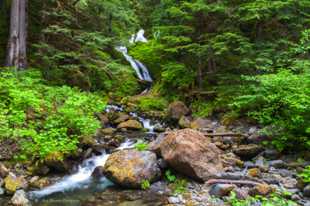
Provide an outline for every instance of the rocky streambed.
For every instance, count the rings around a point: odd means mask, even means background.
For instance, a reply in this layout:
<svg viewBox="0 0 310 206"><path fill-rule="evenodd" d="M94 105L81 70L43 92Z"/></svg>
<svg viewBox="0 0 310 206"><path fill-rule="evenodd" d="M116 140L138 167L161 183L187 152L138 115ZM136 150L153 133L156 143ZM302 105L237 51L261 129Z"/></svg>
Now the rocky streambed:
<svg viewBox="0 0 310 206"><path fill-rule="evenodd" d="M310 188L299 180L297 173L310 163L306 161L307 157L303 157L304 161L297 161L299 156L281 154L274 149L264 148L259 143L267 138L259 134L259 128L244 123L236 124L228 127L213 119L195 118L191 117L189 109L181 102L174 102L168 108L169 117L175 124L169 127L160 120L144 118L136 113L114 105L109 105L104 113L96 114L102 123L102 128L94 138L86 138L82 140L78 154L63 162L52 160L35 168L26 168L22 165L13 165L0 164L0 205L70 205L99 205L197 205L201 206L214 205L227 205L226 201L230 193L234 192L237 198L244 199L248 197L257 195L266 196L275 192L285 192L289 198L301 205L309 205ZM59 172L66 173L60 176Z"/></svg>

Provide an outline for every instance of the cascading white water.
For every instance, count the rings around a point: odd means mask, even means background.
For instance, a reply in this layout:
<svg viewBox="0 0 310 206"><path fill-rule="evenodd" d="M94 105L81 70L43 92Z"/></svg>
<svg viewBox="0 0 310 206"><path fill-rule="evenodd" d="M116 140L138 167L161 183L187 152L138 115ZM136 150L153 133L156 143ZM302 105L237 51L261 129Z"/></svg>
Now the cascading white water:
<svg viewBox="0 0 310 206"><path fill-rule="evenodd" d="M83 163L78 167L78 171L71 175L64 177L63 179L56 183L41 190L29 192L29 197L34 200L43 198L52 194L57 193L62 193L75 190L76 189L84 188L89 188L92 183L92 174L96 167L100 166L104 166L105 163L109 156L110 155L103 151L102 155L92 157L83 161ZM138 119L142 123L144 128L148 130L148 133L154 133L154 129L155 127L152 121L148 119L141 117L135 112L130 112L129 115ZM121 150L134 148L135 142L131 140L127 140L119 146L116 150ZM122 106L112 105L107 105L104 112L109 112L116 111L121 112L125 110ZM114 184L104 177L99 180L100 185L99 185L102 190L109 186Z"/></svg>
<svg viewBox="0 0 310 206"><path fill-rule="evenodd" d="M84 188L88 186L92 181L92 174L96 167L100 166L104 166L105 163L109 156L110 155L103 152L103 154L99 156L94 156L90 158L85 160L79 167L76 173L69 176L65 177L59 182L56 183L41 190L37 191L33 191L28 194L33 199L39 199L54 193L70 191L79 188ZM119 146L116 150L122 150L132 148L134 144L134 142L130 140L127 140ZM100 181L104 188L114 184L112 184L108 179L107 180L104 176Z"/></svg>
<svg viewBox="0 0 310 206"><path fill-rule="evenodd" d="M116 47L116 50L122 53L125 58L130 64L131 66L135 71L139 79L144 81L151 82L153 81L146 66L144 65L140 61L136 60L128 54L128 51L126 47L124 46L120 46ZM131 43L141 42L146 43L147 41L147 40L144 36L144 30L142 29L136 34L132 35L131 39L128 41Z"/></svg>

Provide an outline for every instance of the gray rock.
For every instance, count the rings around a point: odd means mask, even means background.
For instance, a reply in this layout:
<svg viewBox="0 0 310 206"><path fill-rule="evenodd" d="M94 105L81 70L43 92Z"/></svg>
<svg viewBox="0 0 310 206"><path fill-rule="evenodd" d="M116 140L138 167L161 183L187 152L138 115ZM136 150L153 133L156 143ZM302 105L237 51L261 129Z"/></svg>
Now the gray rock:
<svg viewBox="0 0 310 206"><path fill-rule="evenodd" d="M276 168L285 168L286 166L285 162L282 160L275 160L267 162L269 163L269 166Z"/></svg>
<svg viewBox="0 0 310 206"><path fill-rule="evenodd" d="M304 196L309 197L310 197L310 184L308 184L303 190L303 192Z"/></svg>
<svg viewBox="0 0 310 206"><path fill-rule="evenodd" d="M13 196L11 200L11 202L13 205L20 206L30 206L30 202L27 198L27 196L24 190L17 190Z"/></svg>
<svg viewBox="0 0 310 206"><path fill-rule="evenodd" d="M282 178L282 183L284 187L288 189L292 189L297 187L298 181L294 178L288 177L284 177L286 178Z"/></svg>
<svg viewBox="0 0 310 206"><path fill-rule="evenodd" d="M0 186L1 188L4 184L4 181L0 176Z"/></svg>
<svg viewBox="0 0 310 206"><path fill-rule="evenodd" d="M171 204L181 204L185 203L185 200L181 197L183 196L179 195L177 196L173 196L168 198L168 202Z"/></svg>
<svg viewBox="0 0 310 206"><path fill-rule="evenodd" d="M234 190L236 186L231 184L214 184L216 185L212 185L209 191L209 193L211 196L220 197L228 196L232 190Z"/></svg>
<svg viewBox="0 0 310 206"><path fill-rule="evenodd" d="M237 155L243 158L247 158L248 159L252 158L256 156L263 151L263 150L262 146L255 144L250 144L246 145L240 145L232 150Z"/></svg>
<svg viewBox="0 0 310 206"><path fill-rule="evenodd" d="M264 156L265 157L269 159L275 159L279 157L280 155L280 153L275 149L266 149L263 154Z"/></svg>

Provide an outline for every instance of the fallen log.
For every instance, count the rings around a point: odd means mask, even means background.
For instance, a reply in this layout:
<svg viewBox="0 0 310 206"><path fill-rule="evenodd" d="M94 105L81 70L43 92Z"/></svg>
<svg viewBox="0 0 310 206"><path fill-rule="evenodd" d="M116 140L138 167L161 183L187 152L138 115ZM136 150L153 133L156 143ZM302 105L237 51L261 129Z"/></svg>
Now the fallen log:
<svg viewBox="0 0 310 206"><path fill-rule="evenodd" d="M212 137L225 136L238 136L238 137L242 136L246 136L247 135L236 133L210 133L204 132L202 133L206 136Z"/></svg>

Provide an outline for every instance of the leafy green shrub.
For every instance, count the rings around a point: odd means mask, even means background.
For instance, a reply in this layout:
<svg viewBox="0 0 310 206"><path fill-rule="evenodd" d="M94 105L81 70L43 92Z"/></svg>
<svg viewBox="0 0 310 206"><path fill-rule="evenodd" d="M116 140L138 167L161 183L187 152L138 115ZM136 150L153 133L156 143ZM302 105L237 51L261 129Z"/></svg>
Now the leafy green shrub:
<svg viewBox="0 0 310 206"><path fill-rule="evenodd" d="M188 183L187 180L183 179L177 179L172 185L172 189L175 195L176 194L184 194L182 193L186 192L186 188Z"/></svg>
<svg viewBox="0 0 310 206"><path fill-rule="evenodd" d="M143 141L138 141L134 146L136 150L140 151L144 151L148 149L148 143L147 143Z"/></svg>
<svg viewBox="0 0 310 206"><path fill-rule="evenodd" d="M15 139L21 147L21 151L19 158L24 159L28 158L43 159L51 153L59 152L64 155L68 154L76 150L79 139L84 136L92 136L100 126L100 122L94 117L94 113L102 110L105 106L105 102L102 97L91 93L81 92L77 89L66 86L58 87L53 87L46 85L42 79L40 72L33 70L15 73L10 71L4 71L0 73L0 139L9 138Z"/></svg>
<svg viewBox="0 0 310 206"><path fill-rule="evenodd" d="M299 175L299 177L301 177L303 181L303 182L308 183L310 183L310 165L308 165Z"/></svg>
<svg viewBox="0 0 310 206"><path fill-rule="evenodd" d="M165 178L169 181L168 182L172 183L176 181L177 178L176 177L174 174L172 174L171 170L166 170L165 174Z"/></svg>
<svg viewBox="0 0 310 206"><path fill-rule="evenodd" d="M228 202L229 202L231 206L249 206L253 205L270 206L296 206L298 205L294 202L290 200L288 200L282 197L281 195L277 194L273 194L268 197L264 197L258 196L254 197L250 197L244 200L239 200L234 192L232 192L229 198Z"/></svg>
<svg viewBox="0 0 310 206"><path fill-rule="evenodd" d="M143 97L139 97L136 101L138 108L142 111L153 111L151 110L164 111L168 106L168 102L163 98L152 96L141 96Z"/></svg>
<svg viewBox="0 0 310 206"><path fill-rule="evenodd" d="M181 194L185 192L186 190L187 184L187 180L183 179L179 179L170 171L172 170L166 170L165 175L166 180L169 182L172 189L175 195L176 194Z"/></svg>
<svg viewBox="0 0 310 206"><path fill-rule="evenodd" d="M143 180L141 184L141 189L145 190L149 189L151 185L149 181L147 180Z"/></svg>
<svg viewBox="0 0 310 206"><path fill-rule="evenodd" d="M305 148L310 148L310 139L308 138L310 133L310 95L310 74L306 73L298 75L287 71L283 71L276 74L263 75L256 77L247 78L248 81L253 81L256 83L247 84L243 89L244 94L234 99L234 104L231 104L234 110L240 114L244 114L258 121L260 124L265 125L265 133L274 137L272 142L278 149L282 150L287 147L299 145Z"/></svg>

